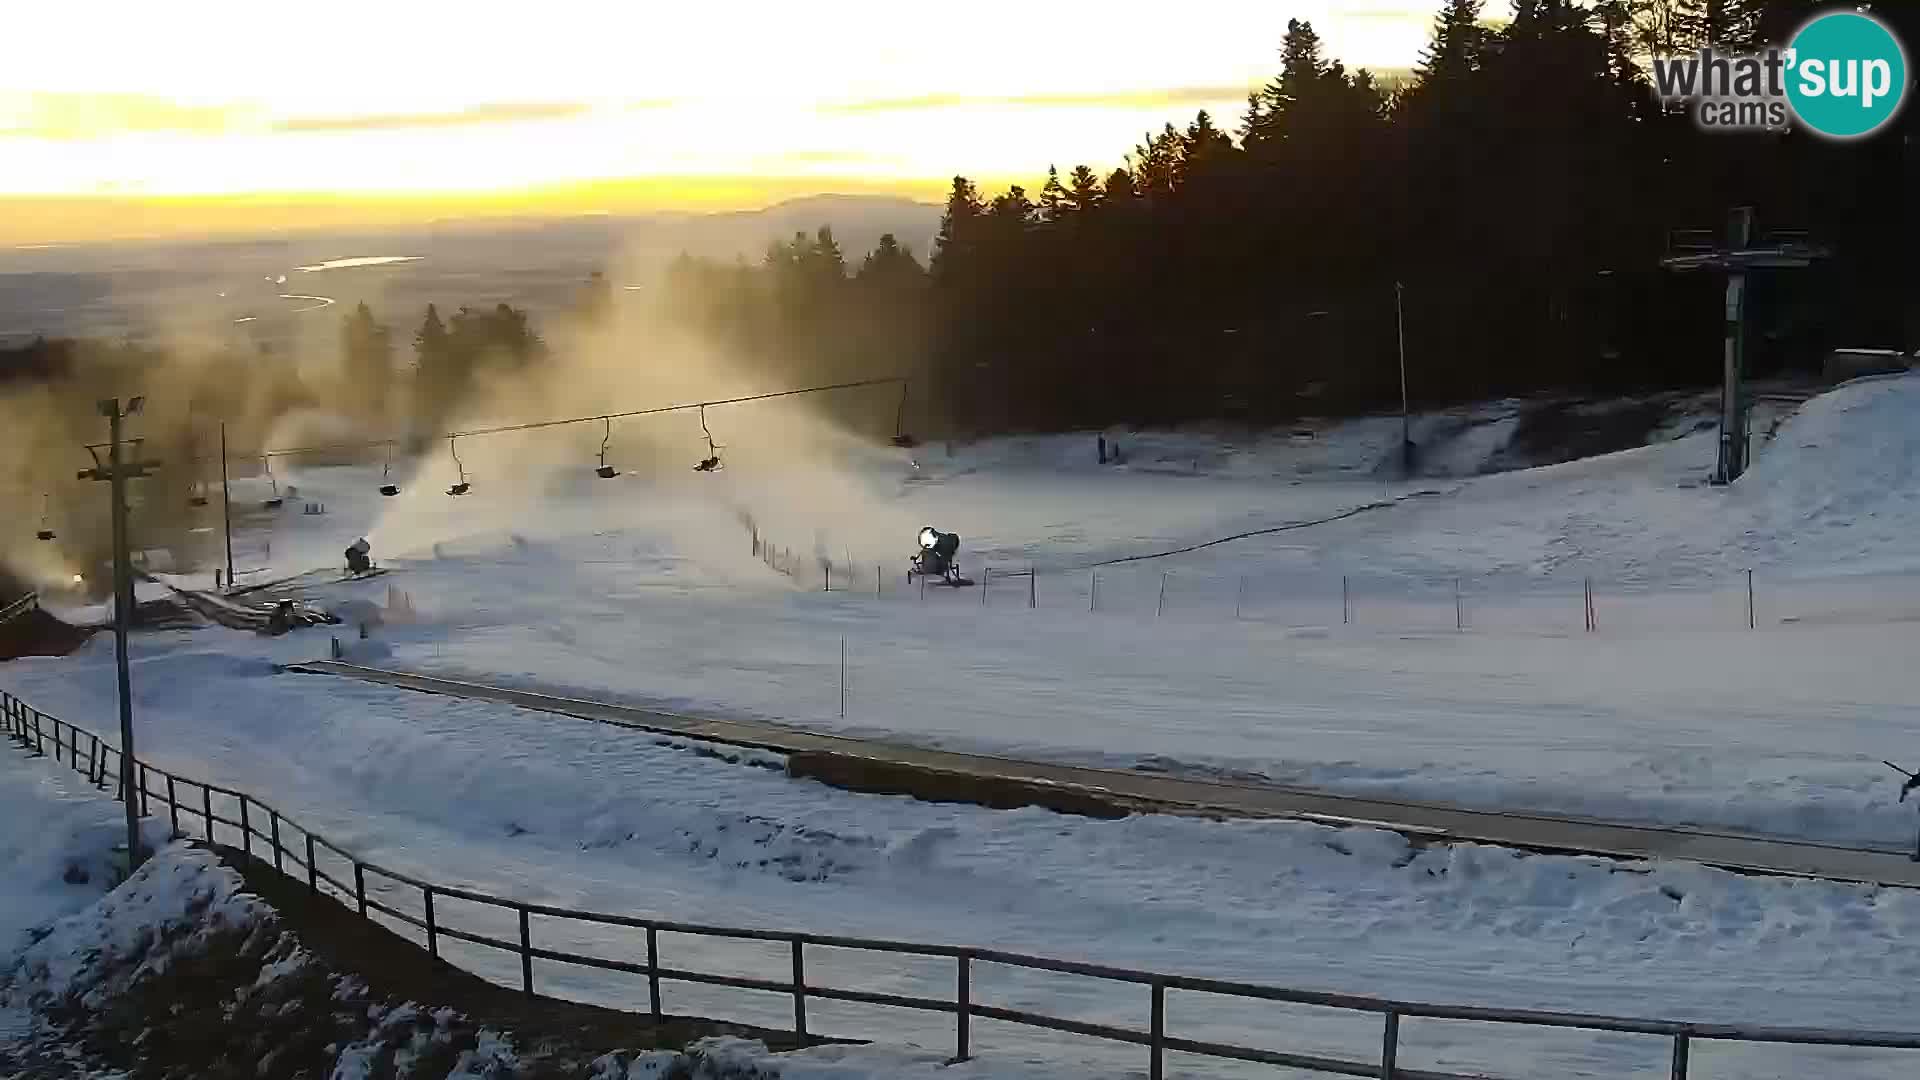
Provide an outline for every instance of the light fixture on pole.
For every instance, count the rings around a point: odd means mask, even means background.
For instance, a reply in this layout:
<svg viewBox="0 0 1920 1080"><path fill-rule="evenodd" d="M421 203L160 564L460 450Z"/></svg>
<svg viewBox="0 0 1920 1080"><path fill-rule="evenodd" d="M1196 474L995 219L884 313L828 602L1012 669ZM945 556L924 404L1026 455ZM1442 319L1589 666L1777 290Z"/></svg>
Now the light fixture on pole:
<svg viewBox="0 0 1920 1080"><path fill-rule="evenodd" d="M104 399L98 402L99 413L109 420L110 442L104 446L87 446L96 468L80 471L77 478L110 483L114 556L114 629L116 645L117 687L121 735L120 758L120 789L125 808L129 874L141 864L143 854L139 843L137 778L135 762L128 650L128 638L134 602L124 482L148 476L161 465L158 461L137 459L140 440L132 440L137 460L127 463L122 456L122 421L141 412L145 398L138 396L130 398L123 409L119 399ZM101 450L106 450L106 461L102 461Z"/></svg>

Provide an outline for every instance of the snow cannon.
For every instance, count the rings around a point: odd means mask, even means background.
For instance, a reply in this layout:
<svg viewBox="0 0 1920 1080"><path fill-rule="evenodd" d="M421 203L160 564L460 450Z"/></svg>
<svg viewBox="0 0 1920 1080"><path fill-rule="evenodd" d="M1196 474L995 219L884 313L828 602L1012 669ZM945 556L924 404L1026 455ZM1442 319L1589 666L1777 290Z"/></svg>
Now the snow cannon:
<svg viewBox="0 0 1920 1080"><path fill-rule="evenodd" d="M363 537L347 548L345 554L348 571L353 575L364 575L372 570L369 542Z"/></svg>
<svg viewBox="0 0 1920 1080"><path fill-rule="evenodd" d="M971 585L972 581L962 576L956 558L960 540L958 533L943 533L929 525L920 530L918 538L920 549L912 558L908 575L909 585L916 576L930 579L937 578L941 584L955 587Z"/></svg>

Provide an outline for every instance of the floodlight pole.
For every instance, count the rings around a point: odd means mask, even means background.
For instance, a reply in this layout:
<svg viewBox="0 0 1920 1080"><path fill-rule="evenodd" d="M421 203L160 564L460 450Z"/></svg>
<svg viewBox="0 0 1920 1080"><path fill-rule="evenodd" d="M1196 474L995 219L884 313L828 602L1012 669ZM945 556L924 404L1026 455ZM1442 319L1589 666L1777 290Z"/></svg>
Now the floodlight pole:
<svg viewBox="0 0 1920 1080"><path fill-rule="evenodd" d="M1723 398L1718 461L1714 483L1729 484L1743 474L1746 466L1746 439L1747 417L1743 402L1744 392L1741 384L1744 366L1744 308L1747 279L1745 269L1736 262L1730 262L1727 272L1723 362ZM1753 211L1751 207L1738 207L1731 212L1727 238L1730 251L1746 250L1752 242Z"/></svg>
<svg viewBox="0 0 1920 1080"><path fill-rule="evenodd" d="M220 425L223 507L223 521L225 537L226 571L227 589L231 590L234 585L234 568L231 517L231 503L228 467L226 425L223 420Z"/></svg>
<svg viewBox="0 0 1920 1080"><path fill-rule="evenodd" d="M1410 433L1410 412L1407 379L1403 297L1404 291L1403 283L1396 281L1396 318L1398 341L1400 391L1402 400L1403 437L1401 451L1404 472L1411 477L1414 466L1414 446Z"/></svg>
<svg viewBox="0 0 1920 1080"><path fill-rule="evenodd" d="M120 756L120 786L126 818L129 874L143 862L139 836L139 798L133 736L128 644L133 604L133 580L129 546L125 480L143 477L159 463L152 461L122 462L122 422L127 416L138 414L145 400L136 396L123 408L118 398L99 401L99 410L109 421L110 436L107 465L79 472L79 479L109 482L112 506L117 687L121 739Z"/></svg>

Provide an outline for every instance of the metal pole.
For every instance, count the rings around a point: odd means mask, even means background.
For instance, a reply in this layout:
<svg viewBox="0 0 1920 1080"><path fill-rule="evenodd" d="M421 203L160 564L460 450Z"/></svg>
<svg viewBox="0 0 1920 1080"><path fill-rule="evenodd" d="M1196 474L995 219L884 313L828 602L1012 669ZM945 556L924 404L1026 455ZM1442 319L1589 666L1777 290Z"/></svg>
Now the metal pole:
<svg viewBox="0 0 1920 1080"><path fill-rule="evenodd" d="M1754 574L1752 569L1748 569L1746 573L1747 583L1747 611L1749 618L1749 630L1757 628L1754 591Z"/></svg>
<svg viewBox="0 0 1920 1080"><path fill-rule="evenodd" d="M1410 434L1410 412L1407 379L1403 300L1404 285L1396 281L1396 318L1398 338L1399 372L1400 389L1402 401L1403 427L1402 453L1404 470L1410 475L1413 467L1413 445Z"/></svg>
<svg viewBox="0 0 1920 1080"><path fill-rule="evenodd" d="M1348 576L1342 575L1342 584L1343 625L1351 623L1350 585Z"/></svg>
<svg viewBox="0 0 1920 1080"><path fill-rule="evenodd" d="M970 956L962 952L957 959L957 1048L956 1061L965 1060L969 1057L971 998L970 989Z"/></svg>
<svg viewBox="0 0 1920 1080"><path fill-rule="evenodd" d="M127 794L124 803L130 873L143 862L139 841L138 812L133 796L135 759L128 650L133 598L121 448L122 408L116 399L109 415L110 435L109 465L114 552L116 673L121 740L120 769L122 790Z"/></svg>
<svg viewBox="0 0 1920 1080"><path fill-rule="evenodd" d="M1238 620L1242 617L1242 613L1246 590L1246 579L1243 575L1238 581L1236 597L1235 619Z"/></svg>
<svg viewBox="0 0 1920 1080"><path fill-rule="evenodd" d="M1165 991L1164 985L1156 981L1151 986L1150 1047L1151 1052L1150 1065L1150 1080L1163 1080Z"/></svg>
<svg viewBox="0 0 1920 1080"><path fill-rule="evenodd" d="M807 1036L803 953L803 941L796 937L791 943L794 1005L795 1033L803 1038Z"/></svg>
<svg viewBox="0 0 1920 1080"><path fill-rule="evenodd" d="M1457 577L1454 581L1454 596L1456 612L1456 630L1464 630L1464 616L1460 581Z"/></svg>
<svg viewBox="0 0 1920 1080"><path fill-rule="evenodd" d="M227 455L226 424L222 420L220 428L222 467L223 515L226 557L226 579L229 590L234 586L234 570L230 490Z"/></svg>
<svg viewBox="0 0 1920 1080"><path fill-rule="evenodd" d="M519 910L519 924L521 951L523 986L524 994L530 997L534 994L532 967L529 912L522 906Z"/></svg>
<svg viewBox="0 0 1920 1080"><path fill-rule="evenodd" d="M1156 617L1163 615L1168 573L1163 572L1156 609Z"/></svg>
<svg viewBox="0 0 1920 1080"><path fill-rule="evenodd" d="M437 927L434 910L433 899L434 894L431 886L424 886L423 891L423 908L428 950L431 958L438 959L437 944Z"/></svg>
<svg viewBox="0 0 1920 1080"><path fill-rule="evenodd" d="M646 927L647 955L650 1007L652 1017L657 1022L661 1019L662 1011L658 957L657 932L654 926L650 925Z"/></svg>
<svg viewBox="0 0 1920 1080"><path fill-rule="evenodd" d="M847 691L846 668L846 641L843 634L840 645L840 675L839 716L844 720L846 716L846 695Z"/></svg>
<svg viewBox="0 0 1920 1080"><path fill-rule="evenodd" d="M1690 1043L1690 1039L1687 1034L1683 1033L1674 1036L1674 1041L1671 1070L1671 1080L1686 1080L1688 1074Z"/></svg>
<svg viewBox="0 0 1920 1080"><path fill-rule="evenodd" d="M1382 1065L1380 1074L1383 1080L1394 1080L1397 1063L1397 1046L1399 1033L1400 1017L1398 1013L1388 1010L1384 1015L1384 1028L1382 1048Z"/></svg>

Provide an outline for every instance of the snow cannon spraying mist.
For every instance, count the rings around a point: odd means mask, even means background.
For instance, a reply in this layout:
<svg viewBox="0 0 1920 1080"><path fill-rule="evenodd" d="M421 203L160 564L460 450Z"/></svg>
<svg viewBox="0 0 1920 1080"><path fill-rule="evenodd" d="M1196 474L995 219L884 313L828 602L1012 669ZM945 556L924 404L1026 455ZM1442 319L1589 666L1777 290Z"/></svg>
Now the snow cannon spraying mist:
<svg viewBox="0 0 1920 1080"><path fill-rule="evenodd" d="M925 578L937 578L943 584L955 587L973 585L972 581L962 576L956 559L960 541L958 533L943 533L929 525L922 528L919 533L920 550L912 557L908 577L909 584L916 575Z"/></svg>

